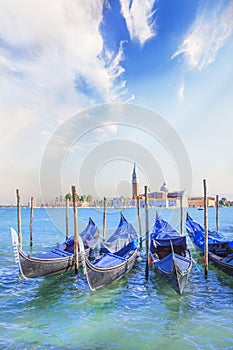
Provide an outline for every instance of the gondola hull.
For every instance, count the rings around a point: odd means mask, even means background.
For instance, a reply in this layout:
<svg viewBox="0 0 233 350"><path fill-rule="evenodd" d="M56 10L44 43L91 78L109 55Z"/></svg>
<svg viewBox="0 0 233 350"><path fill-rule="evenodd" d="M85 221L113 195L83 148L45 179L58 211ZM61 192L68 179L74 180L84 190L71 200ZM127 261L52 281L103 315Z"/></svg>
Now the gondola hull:
<svg viewBox="0 0 233 350"><path fill-rule="evenodd" d="M157 215L155 221L154 227L150 236L151 241L150 244L150 252L152 260L152 263L158 272L165 280L178 294L182 294L187 283L189 274L190 274L192 267L192 258L190 252L187 247L186 236L181 236L174 228L169 225L169 223Z"/></svg>
<svg viewBox="0 0 233 350"><path fill-rule="evenodd" d="M220 232L214 231L209 231L208 238L208 259L211 265L212 265L227 274L233 277L233 258L232 241L228 241ZM190 238L193 243L198 250L203 253L204 251L204 245L203 243L205 238L205 234L204 229L200 224L196 222L187 214L186 227L187 231ZM220 254L218 248L223 251Z"/></svg>
<svg viewBox="0 0 233 350"><path fill-rule="evenodd" d="M113 282L114 281L119 279L131 270L135 264L137 256L137 250L135 250L131 256L123 262L114 266L108 267L100 267L96 266L93 264L87 259L86 260L86 275L89 287L92 291L94 291L107 285Z"/></svg>
<svg viewBox="0 0 233 350"><path fill-rule="evenodd" d="M232 258L228 260L230 261L228 262L224 262L224 258L217 255L212 252L209 252L208 255L208 260L211 265L225 273L229 275L229 276L233 276L233 255ZM199 252L203 254L203 250L197 245L193 242L195 246L198 250ZM190 237L192 241L193 241L191 235Z"/></svg>
<svg viewBox="0 0 233 350"><path fill-rule="evenodd" d="M42 276L47 276L72 270L75 266L74 255L64 257L56 258L47 258L47 259L32 257L28 256L26 253L19 249L19 259L20 271L23 277L28 278L34 278ZM81 266L81 261L79 258L79 266ZM90 251L88 250L87 254Z"/></svg>
<svg viewBox="0 0 233 350"><path fill-rule="evenodd" d="M209 253L209 260L211 264L220 270L227 274L231 276L233 276L233 257L232 255L232 259L227 263L222 260L224 259L210 252Z"/></svg>
<svg viewBox="0 0 233 350"><path fill-rule="evenodd" d="M175 270L171 271L173 272L169 274L165 273L159 269L157 269L159 274L163 277L166 282L179 294L182 295L185 287L187 283L188 279L188 274L183 275L181 274L177 274Z"/></svg>
<svg viewBox="0 0 233 350"><path fill-rule="evenodd" d="M170 260L169 268L167 268L168 264L162 260L158 260L153 262L154 267L158 272L164 279L178 294L182 295L185 287L187 283L189 275L191 271L192 267L192 262L191 257L187 258L181 257L176 254L172 253L163 260Z"/></svg>
<svg viewBox="0 0 233 350"><path fill-rule="evenodd" d="M57 247L46 253L42 253L35 256L31 256L27 254L21 249L19 245L18 236L15 230L11 228L12 243L14 251L15 259L18 264L21 277L23 277L26 279L47 276L55 274L72 270L75 266L74 249L74 240L72 236L68 239L62 244L57 243ZM89 218L89 222L86 228L80 233L80 238L85 239L86 247L84 252L88 257L90 252L90 248L94 248L98 241L99 236L99 232L98 228L95 224L91 218ZM81 258L79 254L78 266L81 266Z"/></svg>

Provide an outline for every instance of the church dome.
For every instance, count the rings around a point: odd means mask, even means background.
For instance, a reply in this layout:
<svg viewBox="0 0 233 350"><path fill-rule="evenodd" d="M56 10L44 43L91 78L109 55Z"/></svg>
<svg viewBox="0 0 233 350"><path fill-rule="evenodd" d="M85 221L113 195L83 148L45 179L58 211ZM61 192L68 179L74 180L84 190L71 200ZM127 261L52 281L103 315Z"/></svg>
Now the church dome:
<svg viewBox="0 0 233 350"><path fill-rule="evenodd" d="M164 182L160 189L160 191L164 192L168 192L168 189L165 182Z"/></svg>

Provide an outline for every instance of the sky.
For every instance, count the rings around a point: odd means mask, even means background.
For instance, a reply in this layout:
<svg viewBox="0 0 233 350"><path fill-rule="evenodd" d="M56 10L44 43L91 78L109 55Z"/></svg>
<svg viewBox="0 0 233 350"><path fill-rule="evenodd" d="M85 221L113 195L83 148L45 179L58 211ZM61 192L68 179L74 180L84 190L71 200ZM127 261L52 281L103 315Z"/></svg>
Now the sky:
<svg viewBox="0 0 233 350"><path fill-rule="evenodd" d="M141 193L147 184L151 191L157 191L165 180L169 190L186 189L189 195L198 196L203 194L203 179L207 180L209 195L218 195L233 199L232 177L233 169L232 153L233 145L233 63L233 0L84 0L52 0L48 1L14 0L0 1L0 204L15 204L15 190L19 187L24 203L33 195L38 203L42 200L51 200L70 191L70 184L76 184L79 194L90 194L98 198L131 195L131 178L134 161L136 161Z"/></svg>

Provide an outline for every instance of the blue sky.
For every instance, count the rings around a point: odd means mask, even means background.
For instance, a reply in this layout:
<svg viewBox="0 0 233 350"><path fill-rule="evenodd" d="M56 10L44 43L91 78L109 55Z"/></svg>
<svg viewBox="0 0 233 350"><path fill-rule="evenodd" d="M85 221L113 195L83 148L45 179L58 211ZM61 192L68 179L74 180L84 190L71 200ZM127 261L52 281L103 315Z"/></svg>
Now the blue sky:
<svg viewBox="0 0 233 350"><path fill-rule="evenodd" d="M19 187L26 202L32 194L40 201L41 193L41 165L47 151L47 146L58 129L64 127L73 115L79 113L79 125L86 128L86 134L68 146L59 176L63 194L68 193L70 183L78 183L82 166L88 169L86 162L99 149L102 163L97 164L93 178L98 196L130 195L130 178L134 160L138 165L141 192L147 181L152 190L158 190L163 179L172 191L180 187L179 172L174 176L177 166L166 144L151 139L142 127L144 121L146 129L146 118L142 115L140 124L133 127L119 125L119 114L106 119L109 123L90 132L84 111L102 104L128 103L145 108L158 114L169 124L167 138L171 137L170 132L178 134L190 159L192 171L190 182L191 195L202 195L202 178L207 179L210 196L217 194L233 199L232 181L233 165L232 159L233 101L233 4L231 0L172 0L117 0L113 1L93 0L57 0L34 2L28 0L1 2L0 21L0 127L1 176L0 203L11 203L15 201L15 189ZM149 172L149 165L137 157L139 152L152 153L160 167L160 175L155 182ZM133 142L138 150L124 158L122 154L117 155L116 145L119 140L129 141L130 148ZM113 153L105 159L101 144L112 147ZM46 199L52 198L61 189L54 189L54 193L46 193ZM103 121L97 114L94 119ZM88 188L88 182L83 187Z"/></svg>

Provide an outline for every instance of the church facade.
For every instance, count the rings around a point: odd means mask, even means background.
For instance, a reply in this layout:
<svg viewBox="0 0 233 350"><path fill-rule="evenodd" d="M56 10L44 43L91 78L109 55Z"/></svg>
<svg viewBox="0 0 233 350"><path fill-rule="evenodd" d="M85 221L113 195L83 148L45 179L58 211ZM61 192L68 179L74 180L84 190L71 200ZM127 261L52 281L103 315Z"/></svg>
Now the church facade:
<svg viewBox="0 0 233 350"><path fill-rule="evenodd" d="M149 207L166 208L175 208L180 207L181 203L181 197L182 199L182 205L187 208L187 197L185 191L176 191L170 192L167 187L165 181L160 188L160 191L149 192L148 195L148 205ZM143 207L145 206L145 201L144 194L139 194L139 183L136 166L136 163L134 163L133 171L132 176L132 199L130 203L131 206L135 206L135 201L136 203L137 196L139 196L140 202L140 206Z"/></svg>

